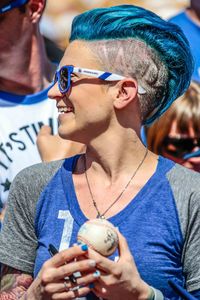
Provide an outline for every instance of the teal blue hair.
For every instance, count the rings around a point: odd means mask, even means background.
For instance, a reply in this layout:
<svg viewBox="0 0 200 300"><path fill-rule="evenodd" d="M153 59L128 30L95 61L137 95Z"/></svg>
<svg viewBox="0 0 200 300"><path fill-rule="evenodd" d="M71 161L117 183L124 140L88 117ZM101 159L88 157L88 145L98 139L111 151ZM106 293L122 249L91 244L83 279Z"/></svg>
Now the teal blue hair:
<svg viewBox="0 0 200 300"><path fill-rule="evenodd" d="M166 67L168 72L168 81L166 84L165 96L157 110L152 116L145 121L145 124L150 124L167 110L174 100L184 93L189 86L194 65L188 41L180 28L176 25L162 19L152 12L140 7L129 5L122 5L106 8L100 8L87 11L77 16L73 21L70 42L75 40L92 41L128 39L132 38L140 40L146 43L151 48L155 50Z"/></svg>

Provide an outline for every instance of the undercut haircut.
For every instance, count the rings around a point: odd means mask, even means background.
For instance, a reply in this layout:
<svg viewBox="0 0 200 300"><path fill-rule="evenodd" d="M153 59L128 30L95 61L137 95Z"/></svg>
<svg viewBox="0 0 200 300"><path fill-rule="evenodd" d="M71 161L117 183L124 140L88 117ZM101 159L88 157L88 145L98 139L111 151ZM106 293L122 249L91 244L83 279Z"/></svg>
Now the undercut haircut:
<svg viewBox="0 0 200 300"><path fill-rule="evenodd" d="M104 70L135 78L142 87L146 90L146 94L139 95L141 118L144 124L149 125L166 111L173 101L183 94L187 89L190 83L194 65L188 41L179 26L164 20L152 12L140 7L129 5L122 5L106 8L100 8L87 11L77 16L72 23L72 29L70 38L70 42L77 40L86 41L90 48L97 56Z"/></svg>

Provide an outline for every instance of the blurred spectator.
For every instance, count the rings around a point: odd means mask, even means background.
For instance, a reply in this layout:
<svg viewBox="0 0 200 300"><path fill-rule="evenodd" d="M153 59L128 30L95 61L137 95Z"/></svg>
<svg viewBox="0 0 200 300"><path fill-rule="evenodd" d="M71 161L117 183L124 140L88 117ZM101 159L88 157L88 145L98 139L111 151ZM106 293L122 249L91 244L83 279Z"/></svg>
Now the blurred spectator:
<svg viewBox="0 0 200 300"><path fill-rule="evenodd" d="M195 61L195 69L193 75L193 80L200 82L200 47L197 45L200 45L200 0L191 0L190 2L190 6L186 9L170 19L173 23L175 23L181 27L188 39L189 40L192 51Z"/></svg>
<svg viewBox="0 0 200 300"><path fill-rule="evenodd" d="M200 84L192 82L188 90L182 97L175 101L162 117L155 122L151 127L147 129L147 144L149 149L155 153L163 156L196 171L200 172Z"/></svg>
<svg viewBox="0 0 200 300"><path fill-rule="evenodd" d="M0 37L0 116L1 123L0 132L0 212L7 198L11 182L17 173L24 168L33 164L40 162L41 160L36 144L37 135L42 125L46 124L49 125L53 133L57 133L57 112L54 101L48 100L47 93L57 65L50 62L46 54L43 39L39 31L39 21L45 6L45 0L21 0L17 1L5 0L1 0L0 7L0 22L1 26Z"/></svg>
<svg viewBox="0 0 200 300"><path fill-rule="evenodd" d="M52 79L56 66L49 61L46 55L43 40L38 30L38 24L45 5L43 0L32 1L18 1L16 8L14 4L17 1L2 0L0 7L0 21L1 25L0 38L0 108L0 116L1 122L0 135L1 139L0 158L0 198L1 202L5 203L7 199L9 189L11 182L17 173L25 167L38 162L41 160L35 143L37 134L40 128L44 124L51 125L54 132L57 130L57 114L55 110L55 104L47 99L48 86Z"/></svg>

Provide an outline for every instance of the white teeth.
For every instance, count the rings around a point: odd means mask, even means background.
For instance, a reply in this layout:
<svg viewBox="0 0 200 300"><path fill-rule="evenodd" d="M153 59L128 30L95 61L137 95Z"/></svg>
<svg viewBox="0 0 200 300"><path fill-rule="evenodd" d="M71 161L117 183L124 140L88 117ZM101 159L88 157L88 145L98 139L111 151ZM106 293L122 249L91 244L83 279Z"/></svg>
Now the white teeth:
<svg viewBox="0 0 200 300"><path fill-rule="evenodd" d="M71 107L59 107L58 110L59 114L60 113L73 112L73 108Z"/></svg>

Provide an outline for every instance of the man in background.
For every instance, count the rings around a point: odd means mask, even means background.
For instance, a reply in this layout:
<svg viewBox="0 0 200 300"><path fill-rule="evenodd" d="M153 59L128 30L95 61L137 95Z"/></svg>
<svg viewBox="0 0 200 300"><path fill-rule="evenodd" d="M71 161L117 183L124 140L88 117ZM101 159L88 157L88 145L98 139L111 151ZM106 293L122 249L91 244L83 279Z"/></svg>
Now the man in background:
<svg viewBox="0 0 200 300"><path fill-rule="evenodd" d="M36 145L36 139L41 127L45 124L48 130L47 135L52 138L51 133L57 133L57 112L54 101L49 101L47 95L48 90L57 66L51 62L47 57L44 44L44 40L39 31L39 21L45 8L46 0L1 0L0 7L0 24L1 28L0 35L0 137L0 210L3 208L6 202L10 185L16 174L22 169L30 165L40 162L41 158ZM67 156L67 150L64 154L65 149L73 148L74 144L59 139L59 145L63 150L63 157ZM54 145L54 140L50 140L48 146Z"/></svg>

